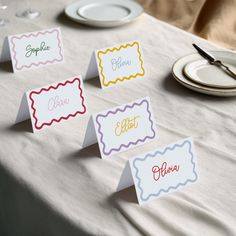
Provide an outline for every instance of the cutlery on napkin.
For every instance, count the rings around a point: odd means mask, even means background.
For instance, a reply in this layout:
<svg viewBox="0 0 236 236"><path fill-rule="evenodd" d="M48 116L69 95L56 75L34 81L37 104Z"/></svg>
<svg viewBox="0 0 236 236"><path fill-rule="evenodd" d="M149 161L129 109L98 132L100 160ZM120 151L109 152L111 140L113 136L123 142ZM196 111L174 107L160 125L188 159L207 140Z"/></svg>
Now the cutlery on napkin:
<svg viewBox="0 0 236 236"><path fill-rule="evenodd" d="M204 50L195 44L192 44L194 47L198 52L201 56L208 60L208 61L211 65L215 65L224 69L225 72L235 79L236 79L236 73L232 71L229 67L224 64L219 60L218 60L212 55L208 52Z"/></svg>

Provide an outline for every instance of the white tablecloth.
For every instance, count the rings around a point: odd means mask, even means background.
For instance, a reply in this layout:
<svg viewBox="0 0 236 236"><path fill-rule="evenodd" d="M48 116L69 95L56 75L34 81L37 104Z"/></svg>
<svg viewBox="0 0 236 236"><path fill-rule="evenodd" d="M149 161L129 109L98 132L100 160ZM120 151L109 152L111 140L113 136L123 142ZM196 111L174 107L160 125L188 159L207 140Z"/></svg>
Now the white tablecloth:
<svg viewBox="0 0 236 236"><path fill-rule="evenodd" d="M179 85L171 76L171 67L178 58L195 50L190 45L194 42L208 49L217 48L210 43L157 20L145 14L136 22L119 28L109 29L98 29L88 28L72 22L63 15L63 8L71 1L42 1L30 1L34 7L39 8L42 13L40 18L33 20L21 19L14 17L17 1L10 1L8 16L11 22L7 27L0 29L0 46L6 35L9 35L59 26L62 30L65 58L65 63L13 74L10 63L0 64L0 235L83 235L87 234L100 235L236 235L236 180L235 176L236 164L236 98L221 98L198 94ZM142 45L148 74L146 79L132 82L106 90L100 89L98 79L86 81L85 86L89 112L91 113L129 102L145 96L150 96L159 133L158 140L122 153L107 160L100 159L97 144L81 151L81 146L89 117L77 117L33 135L29 120L14 126L15 119L23 93L28 90L80 74L84 76L93 50L138 38ZM126 162L130 157L178 140L191 135L195 142L200 174L200 182L185 189L153 201L141 207L137 203L134 186L115 194L119 178Z"/></svg>

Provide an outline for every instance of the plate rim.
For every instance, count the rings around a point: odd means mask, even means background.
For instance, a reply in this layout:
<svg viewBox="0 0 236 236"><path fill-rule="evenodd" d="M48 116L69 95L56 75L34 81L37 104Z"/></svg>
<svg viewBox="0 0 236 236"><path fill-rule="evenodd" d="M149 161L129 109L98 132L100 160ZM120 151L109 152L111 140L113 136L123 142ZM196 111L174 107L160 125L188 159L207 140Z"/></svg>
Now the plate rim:
<svg viewBox="0 0 236 236"><path fill-rule="evenodd" d="M80 16L80 15L77 14L77 12L79 8L77 5L87 1L88 0L81 0L83 1L78 1L68 4L64 9L64 14L72 20L72 21L83 24L96 27L100 27L105 28L110 27L114 27L129 23L130 22L135 20L139 17L144 13L144 9L141 4L140 4L135 1L129 1L130 4L134 4L140 8L140 13L133 17L127 17L123 20L113 21L102 21L90 20ZM68 13L69 10L74 7L75 9L73 10L76 16L72 16L74 15ZM122 2L126 2L127 1L121 0Z"/></svg>
<svg viewBox="0 0 236 236"><path fill-rule="evenodd" d="M218 96L236 96L236 87L235 89L229 88L228 89L224 88L213 88L202 85L197 84L191 81L189 81L198 86L199 87L197 87L191 84L187 83L181 79L175 74L174 69L175 68L177 63L180 63L178 62L186 57L193 55L200 55L197 53L190 53L176 60L172 66L171 71L171 73L175 80L179 83L188 88L198 92L201 93ZM224 52L227 53L231 53L236 55L234 52L230 51L211 50L211 52L220 53Z"/></svg>
<svg viewBox="0 0 236 236"><path fill-rule="evenodd" d="M117 5L127 9L130 11L128 15L118 20L97 20L88 18L80 14L79 12L81 8L88 7L88 5L90 5L94 4L98 5L98 3L97 3L93 2L95 3L90 3L86 5L82 6L76 10L76 12L79 16L83 18L87 21L93 21L100 22L113 23L113 22L115 23L119 21L120 22L126 20L126 18L128 18L132 11L132 9L131 9L126 6L117 4L118 3L114 3L113 5ZM107 4L109 4L108 2Z"/></svg>
<svg viewBox="0 0 236 236"><path fill-rule="evenodd" d="M231 89L236 88L236 84L234 85L229 85L223 86L225 85L219 85L207 83L201 81L200 79L200 81L196 80L193 76L192 78L190 74L188 71L190 71L190 68L187 72L187 67L194 63L201 62L203 66L204 65L207 65L208 60L200 59L202 60L198 60L192 61L188 63L183 67L183 71L186 77L192 81L192 82L202 85L213 88L228 89L226 88ZM205 63L203 65L203 62L207 62Z"/></svg>

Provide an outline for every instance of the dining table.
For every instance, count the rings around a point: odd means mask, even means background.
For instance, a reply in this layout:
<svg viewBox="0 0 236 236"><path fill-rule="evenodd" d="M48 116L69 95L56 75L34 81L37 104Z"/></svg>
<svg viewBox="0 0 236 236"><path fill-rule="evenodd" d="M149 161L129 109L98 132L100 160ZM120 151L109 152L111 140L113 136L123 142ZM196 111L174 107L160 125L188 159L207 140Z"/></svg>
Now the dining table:
<svg viewBox="0 0 236 236"><path fill-rule="evenodd" d="M10 61L0 63L0 235L40 236L45 235L127 235L236 235L236 97L220 97L201 94L184 87L175 80L172 74L172 67L176 60L184 56L195 52L192 43L199 45L209 51L218 51L227 50L208 41L156 19L145 13L133 22L114 28L98 28L85 26L70 20L64 13L64 8L72 2L68 0L40 0L28 1L32 6L41 12L40 18L32 19L19 18L15 16L21 1L13 0L8 2L8 8L4 10L9 21L6 26L0 28L0 45L2 50L4 41L7 36L57 27L61 28L65 62L40 68L13 73L12 66ZM138 203L134 185L117 193L116 189L125 166L130 158L187 137L193 137L199 171L199 179L195 184L154 200L141 206ZM157 138L153 141L102 160L97 143L83 149L82 145L89 120L92 114L139 99L146 96L150 97L157 130ZM85 96L87 101L88 114L70 119L36 133L32 132L31 121L27 120L16 124L15 121L23 96L26 91L79 75L84 79ZM144 78L105 89L100 88L99 77L86 80L86 74L90 60L94 50L133 40L139 40L143 53L143 59L147 74Z"/></svg>

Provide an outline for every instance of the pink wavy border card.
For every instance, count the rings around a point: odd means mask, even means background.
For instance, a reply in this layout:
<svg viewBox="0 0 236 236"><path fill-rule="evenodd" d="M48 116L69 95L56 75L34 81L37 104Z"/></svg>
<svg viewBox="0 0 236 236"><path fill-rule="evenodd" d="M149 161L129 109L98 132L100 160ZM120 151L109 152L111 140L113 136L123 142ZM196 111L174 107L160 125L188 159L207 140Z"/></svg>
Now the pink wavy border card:
<svg viewBox="0 0 236 236"><path fill-rule="evenodd" d="M68 119L72 117L84 115L87 111L87 106L86 106L84 93L83 84L81 76L69 79L43 87L26 92L28 105L29 107L31 120L34 132L41 130L44 128Z"/></svg>
<svg viewBox="0 0 236 236"><path fill-rule="evenodd" d="M60 63L64 61L62 40L61 37L61 32L59 28L55 28L51 29L46 30L27 33L10 36L8 37L8 41L9 45L12 64L14 72L26 70L34 68L46 66L51 64Z"/></svg>
<svg viewBox="0 0 236 236"><path fill-rule="evenodd" d="M153 115L149 97L145 97L136 101L101 112L93 115L93 121L95 128L98 142L102 158L104 158L143 144L155 139L157 135L156 127Z"/></svg>

